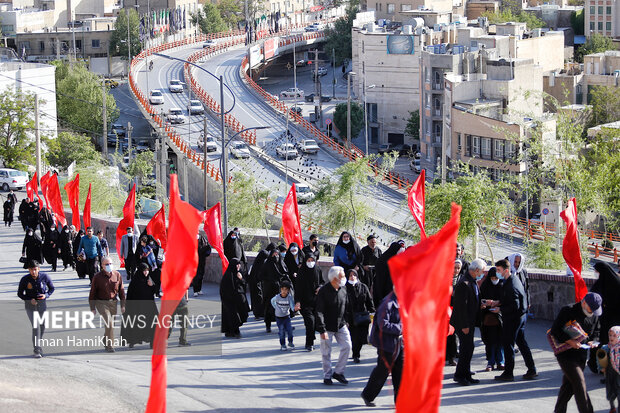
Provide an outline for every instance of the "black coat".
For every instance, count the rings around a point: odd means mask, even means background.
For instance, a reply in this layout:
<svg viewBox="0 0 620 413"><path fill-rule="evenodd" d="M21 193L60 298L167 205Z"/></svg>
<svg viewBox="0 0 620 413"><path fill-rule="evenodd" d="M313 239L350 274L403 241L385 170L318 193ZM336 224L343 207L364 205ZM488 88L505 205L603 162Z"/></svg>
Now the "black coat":
<svg viewBox="0 0 620 413"><path fill-rule="evenodd" d="M241 263L247 263L247 259L245 255L244 249L241 241L238 237L235 239L231 238L234 231L230 231L226 238L224 239L223 244L224 250L224 254L229 261L230 262L233 258L237 258Z"/></svg>
<svg viewBox="0 0 620 413"><path fill-rule="evenodd" d="M73 250L72 235L67 226L65 226L60 234L59 243L59 247L61 251L60 255L63 261L63 265L70 265L73 261Z"/></svg>
<svg viewBox="0 0 620 413"><path fill-rule="evenodd" d="M298 244L293 242L289 245L289 249L288 249L284 258L284 263L288 271L288 275L293 284L296 285L296 274L298 273L301 266L304 262L304 257L303 253L299 247ZM294 256L290 251L292 247L297 247L298 251L297 256Z"/></svg>
<svg viewBox="0 0 620 413"><path fill-rule="evenodd" d="M235 267L241 262L237 259L232 259L227 269L222 278L220 285L220 292L222 311L222 320L221 331L224 333L236 333L239 327L247 321L249 308L245 292L246 285L244 280L237 277L238 269Z"/></svg>
<svg viewBox="0 0 620 413"><path fill-rule="evenodd" d="M620 324L620 276L613 270L609 264L601 262L597 262L594 267L599 273L599 277L590 290L599 294L603 300L603 311L600 317L601 329L600 336L602 344L607 344L609 340L608 337L608 330L612 327Z"/></svg>
<svg viewBox="0 0 620 413"><path fill-rule="evenodd" d="M364 312L375 313L375 307L368 287L363 283L358 281L355 285L351 285L348 281L346 286L347 296L347 302L346 321L350 326L354 326L354 313Z"/></svg>
<svg viewBox="0 0 620 413"><path fill-rule="evenodd" d="M324 283L321 270L317 263L314 268L311 269L307 267L305 261L298 273L295 295L296 302L299 302L302 308L315 308L316 302L317 289L323 286Z"/></svg>
<svg viewBox="0 0 620 413"><path fill-rule="evenodd" d="M282 258L279 256L270 256L263 264L260 271L260 279L262 286L263 299L266 307L271 307L270 301L272 297L279 293L280 285L283 280L291 281L288 277L288 273L285 266L283 267L281 262Z"/></svg>
<svg viewBox="0 0 620 413"><path fill-rule="evenodd" d="M340 288L336 291L330 282L321 287L317 295L316 306L316 331L320 333L329 332L336 332L345 325L345 315L347 303L347 295L346 288Z"/></svg>
<svg viewBox="0 0 620 413"><path fill-rule="evenodd" d="M477 295L478 288L475 281L468 272L459 281L455 287L453 298L453 312L451 317L450 324L457 330L461 330L466 328L473 329L476 324L480 307L480 297L479 292Z"/></svg>
<svg viewBox="0 0 620 413"><path fill-rule="evenodd" d="M504 320L512 319L513 320L519 318L527 312L527 297L523 286L518 278L514 276L510 276L509 278L504 280L500 302L501 302L500 309Z"/></svg>
<svg viewBox="0 0 620 413"><path fill-rule="evenodd" d="M586 317L582 310L581 302L563 307L556 318L549 332L556 338L559 343L563 343L571 338L563 330L564 326L571 321L576 321L582 328L588 336L585 341L597 341L599 336L599 331L600 327L599 318L595 316L590 317ZM556 356L558 359L569 360L585 363L587 356L587 349L570 349L560 353Z"/></svg>
<svg viewBox="0 0 620 413"><path fill-rule="evenodd" d="M392 292L393 288L393 284L387 262L391 258L396 255L402 246L397 242L393 242L390 246L377 260L375 267L375 278L373 282L373 299L375 307L378 307L384 298Z"/></svg>
<svg viewBox="0 0 620 413"><path fill-rule="evenodd" d="M43 253L46 261L50 264L54 263L58 256L58 251L60 247L60 234L56 228L53 229L49 228L43 245Z"/></svg>
<svg viewBox="0 0 620 413"><path fill-rule="evenodd" d="M4 202L3 206L4 218L4 222L12 223L13 221L14 209L14 205L8 200Z"/></svg>
<svg viewBox="0 0 620 413"><path fill-rule="evenodd" d="M42 264L43 259L43 255L42 250L43 243L41 239L34 231L31 235L26 234L23 242L22 253L26 255L27 261L31 260L35 260ZM27 264L26 262L23 267L26 268Z"/></svg>
<svg viewBox="0 0 620 413"><path fill-rule="evenodd" d="M128 344L138 344L144 342L152 342L156 326L153 322L158 314L158 310L154 300L154 296L158 291L154 281L152 286L147 285L150 277L146 277L141 273L136 273L132 278L127 290L126 310L122 317L126 319L133 318L134 320L133 326L128 320L121 328L121 336L127 340ZM134 321L143 319L144 323Z"/></svg>
<svg viewBox="0 0 620 413"><path fill-rule="evenodd" d="M310 255L314 256L315 261L319 262L318 261L320 257L320 251L318 245L316 246L314 252L309 245L302 247L302 252L304 253L304 257L308 257Z"/></svg>
<svg viewBox="0 0 620 413"><path fill-rule="evenodd" d="M212 249L206 237L202 234L199 236L197 249L198 257L198 262L197 271L196 275L204 275L206 259L211 255Z"/></svg>

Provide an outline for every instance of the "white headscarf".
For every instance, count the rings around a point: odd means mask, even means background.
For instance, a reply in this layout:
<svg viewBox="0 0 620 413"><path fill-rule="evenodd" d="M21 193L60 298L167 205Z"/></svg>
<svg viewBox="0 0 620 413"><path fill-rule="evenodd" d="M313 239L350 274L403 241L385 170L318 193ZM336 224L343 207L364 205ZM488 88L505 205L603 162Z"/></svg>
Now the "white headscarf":
<svg viewBox="0 0 620 413"><path fill-rule="evenodd" d="M511 275L514 275L519 272L524 268L525 258L524 254L518 253L514 253L508 256L508 260L510 264L510 269ZM520 263L518 268L515 268L515 257L517 257L518 255L521 259Z"/></svg>

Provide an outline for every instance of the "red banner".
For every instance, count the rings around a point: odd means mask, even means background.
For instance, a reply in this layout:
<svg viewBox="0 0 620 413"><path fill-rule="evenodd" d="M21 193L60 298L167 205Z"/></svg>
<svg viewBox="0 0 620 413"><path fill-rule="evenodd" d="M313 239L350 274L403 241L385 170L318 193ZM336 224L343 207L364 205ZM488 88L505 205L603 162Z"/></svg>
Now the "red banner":
<svg viewBox="0 0 620 413"><path fill-rule="evenodd" d="M80 222L79 199L79 174L76 174L75 180L67 182L64 188L67 194L70 207L72 211L72 223L76 228L78 232L80 229Z"/></svg>
<svg viewBox="0 0 620 413"><path fill-rule="evenodd" d="M59 186L58 178L55 173L47 182L47 196L51 209L54 214L54 218L56 223L60 228L68 224L64 213L64 208Z"/></svg>
<svg viewBox="0 0 620 413"><path fill-rule="evenodd" d="M424 240L427 236L425 230L425 171L423 168L420 174L408 192L408 205L412 214L420 228L421 236L421 240Z"/></svg>
<svg viewBox="0 0 620 413"><path fill-rule="evenodd" d="M208 241L211 246L216 249L220 257L222 265L222 275L225 272L229 264L228 260L224 254L223 243L223 236L221 226L221 205L219 202L208 210L204 212L204 230L207 236Z"/></svg>
<svg viewBox="0 0 620 413"><path fill-rule="evenodd" d="M40 178L40 182L41 190L45 204L40 203L39 207L40 211L45 205L46 208L50 208L50 205L48 196L48 192L49 182L52 176L51 171L48 171L47 173Z"/></svg>
<svg viewBox="0 0 620 413"><path fill-rule="evenodd" d="M284 203L282 210L282 223L285 240L288 244L295 242L298 244L300 249L304 246L299 215L295 184L293 183Z"/></svg>
<svg viewBox="0 0 620 413"><path fill-rule="evenodd" d="M92 183L89 183L89 188L84 207L83 216L84 227L90 227L91 225L91 195Z"/></svg>
<svg viewBox="0 0 620 413"><path fill-rule="evenodd" d="M31 180L26 184L27 196L30 201L34 201L34 195L36 194L38 198L38 188L37 173L35 172ZM40 203L40 199L39 197L39 201Z"/></svg>
<svg viewBox="0 0 620 413"><path fill-rule="evenodd" d="M134 184L127 198L123 208L123 219L119 223L116 233L116 250L122 267L124 267L124 259L120 253L121 239L124 234L126 234L126 229L129 227L134 228L135 214L135 184Z"/></svg>
<svg viewBox="0 0 620 413"><path fill-rule="evenodd" d="M187 203L180 200L177 179L177 175L171 174L170 182L169 231L169 249L166 254L166 260L162 269L162 289L164 294L159 315L159 320L165 320L172 315L180 300L186 292L196 272L198 262L196 233L204 215ZM150 392L146 409L146 413L165 413L166 409L167 365L166 353L168 329L165 323L158 323L155 333L152 360L152 372Z"/></svg>
<svg viewBox="0 0 620 413"><path fill-rule="evenodd" d="M453 203L451 219L438 233L423 240L411 248L389 260L388 264L399 302L404 341L404 363L401 383L396 404L396 412L414 412L435 413L439 411L445 357L446 337L449 322L446 312L449 307L455 254L454 249L459 231L461 207Z"/></svg>
<svg viewBox="0 0 620 413"><path fill-rule="evenodd" d="M581 301L588 291L585 282L582 277L582 260L581 251L579 246L578 227L578 216L576 202L576 198L571 198L568 203L568 208L560 213L561 218L565 221L567 227L566 234L563 241L562 254L568 266L573 274L575 285L575 301Z"/></svg>
<svg viewBox="0 0 620 413"><path fill-rule="evenodd" d="M152 218L147 225L146 229L148 234L152 235L159 243L162 249L165 251L167 247L166 221L165 216L165 207L163 203L161 208Z"/></svg>

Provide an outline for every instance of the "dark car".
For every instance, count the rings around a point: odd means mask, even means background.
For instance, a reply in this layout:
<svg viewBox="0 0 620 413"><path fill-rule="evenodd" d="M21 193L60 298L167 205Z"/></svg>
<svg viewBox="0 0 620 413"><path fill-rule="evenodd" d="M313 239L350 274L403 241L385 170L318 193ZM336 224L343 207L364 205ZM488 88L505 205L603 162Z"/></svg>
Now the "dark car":
<svg viewBox="0 0 620 413"><path fill-rule="evenodd" d="M402 144L393 148L392 150L398 151L400 157L401 156L413 156L413 152L411 146L407 144Z"/></svg>
<svg viewBox="0 0 620 413"><path fill-rule="evenodd" d="M303 110L302 109L301 107L297 106L295 107L291 107L290 110L291 112L296 113L300 115L302 115Z"/></svg>
<svg viewBox="0 0 620 413"><path fill-rule="evenodd" d="M315 94L313 93L314 94L306 95L305 100L310 103L314 102ZM327 102L331 101L331 97L323 95L321 97L321 102Z"/></svg>
<svg viewBox="0 0 620 413"><path fill-rule="evenodd" d="M383 154L388 153L394 150L394 149L390 143L383 143L385 144L381 144L378 150L379 155L380 154Z"/></svg>

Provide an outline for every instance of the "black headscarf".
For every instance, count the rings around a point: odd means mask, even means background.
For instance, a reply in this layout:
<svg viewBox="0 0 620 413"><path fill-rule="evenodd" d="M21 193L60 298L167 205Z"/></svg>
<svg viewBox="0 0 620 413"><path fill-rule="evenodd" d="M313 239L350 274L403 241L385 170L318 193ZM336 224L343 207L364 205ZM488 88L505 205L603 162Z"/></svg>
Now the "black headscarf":
<svg viewBox="0 0 620 413"><path fill-rule="evenodd" d="M395 256L400 249L404 247L405 243L402 239L396 242L393 242L390 246L381 256L377 261L375 267L375 279L373 285L373 299L376 309L385 297L393 290L393 284L388 265L388 260Z"/></svg>
<svg viewBox="0 0 620 413"><path fill-rule="evenodd" d="M614 272L611 266L607 263L602 262L598 262L593 266L599 273L599 278L592 286L591 291L600 294L603 300L603 312L600 318L601 327L600 330L600 343L605 344L609 343L608 332L610 328L616 325L620 325L620 276Z"/></svg>
<svg viewBox="0 0 620 413"><path fill-rule="evenodd" d="M484 299L499 300L501 297L501 293L503 286L503 280L500 279L498 283L495 286L491 281L491 277L497 277L496 271L496 267L491 267L488 272L485 278L480 287L480 298Z"/></svg>
<svg viewBox="0 0 620 413"><path fill-rule="evenodd" d="M314 268L310 268L306 265L309 258L314 259L314 256L307 256L299 270L295 292L295 300L300 303L302 307L314 307L316 299L316 290L324 284L324 282L321 270L317 260L314 260L315 264Z"/></svg>
<svg viewBox="0 0 620 413"><path fill-rule="evenodd" d="M222 308L222 323L221 328L223 333L232 333L247 320L249 308L245 294L245 280L237 278L237 273L241 271L236 268L241 262L238 258L233 258L229 261L229 265L222 278L220 285L220 293Z"/></svg>
<svg viewBox="0 0 620 413"><path fill-rule="evenodd" d="M340 236L338 240L337 245L341 246L347 251L347 255L351 260L355 255L357 263L360 263L362 257L361 250L359 246L353 236L347 231L343 231ZM348 234L350 238L350 242L346 245L343 241L343 235Z"/></svg>
<svg viewBox="0 0 620 413"><path fill-rule="evenodd" d="M241 262L245 263L247 261L244 250L242 244L235 231L230 231L226 237L223 242L224 254L229 261L230 262L233 258L237 258ZM232 237L233 233L236 237L234 240Z"/></svg>
<svg viewBox="0 0 620 413"><path fill-rule="evenodd" d="M284 258L284 262L288 270L289 276L293 280L293 274L298 273L300 267L304 262L304 255L301 249L297 243L292 242L289 247ZM292 254L291 249L295 247L298 250L297 254L297 258Z"/></svg>

